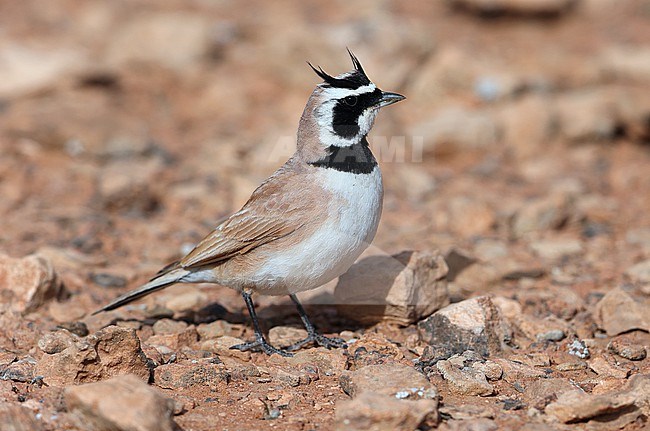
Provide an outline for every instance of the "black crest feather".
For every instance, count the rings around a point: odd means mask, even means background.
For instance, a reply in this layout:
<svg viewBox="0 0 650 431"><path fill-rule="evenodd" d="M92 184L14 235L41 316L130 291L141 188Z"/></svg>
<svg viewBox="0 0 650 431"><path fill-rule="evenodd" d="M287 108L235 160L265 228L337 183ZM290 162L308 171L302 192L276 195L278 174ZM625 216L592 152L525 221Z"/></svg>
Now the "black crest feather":
<svg viewBox="0 0 650 431"><path fill-rule="evenodd" d="M355 69L351 72L340 78L334 77L325 72L320 66L317 68L313 66L310 62L307 62L310 67L318 76L324 80L325 85L332 87L339 88L355 89L370 84L371 82L364 71L358 58L353 54L349 48L347 49Z"/></svg>

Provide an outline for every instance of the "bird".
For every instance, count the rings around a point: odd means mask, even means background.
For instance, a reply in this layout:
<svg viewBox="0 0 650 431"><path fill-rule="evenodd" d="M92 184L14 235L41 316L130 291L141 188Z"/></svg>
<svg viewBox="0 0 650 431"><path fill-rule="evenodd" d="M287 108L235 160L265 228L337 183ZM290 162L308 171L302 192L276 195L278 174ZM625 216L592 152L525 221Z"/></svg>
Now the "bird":
<svg viewBox="0 0 650 431"><path fill-rule="evenodd" d="M164 267L146 284L117 298L92 314L109 311L176 283L213 283L232 288L241 293L253 325L255 340L230 347L243 351L261 351L269 355L292 356L293 352L307 345L315 344L329 349L346 347L342 339L321 335L311 322L295 294L314 289L345 273L372 241L377 230L382 210L383 186L380 168L369 146L367 137L381 108L406 99L402 94L380 90L368 77L357 57L348 49L354 70L333 76L307 62L322 82L316 85L299 120L296 151L290 158L255 190L242 208L223 221L184 257ZM288 295L296 307L307 333L305 339L284 348L277 348L269 343L261 330L252 297L253 293L268 295Z"/></svg>

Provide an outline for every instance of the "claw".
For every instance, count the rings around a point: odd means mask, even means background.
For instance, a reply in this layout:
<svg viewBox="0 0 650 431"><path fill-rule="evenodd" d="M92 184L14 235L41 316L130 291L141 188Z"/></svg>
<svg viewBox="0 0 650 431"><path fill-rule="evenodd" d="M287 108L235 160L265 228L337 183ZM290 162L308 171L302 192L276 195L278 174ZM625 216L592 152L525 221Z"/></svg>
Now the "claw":
<svg viewBox="0 0 650 431"><path fill-rule="evenodd" d="M263 339L259 340L253 341L231 346L230 349L233 349L243 351L250 351L257 352L261 351L269 355L276 354L285 357L292 357L293 354L281 349L276 348L269 344Z"/></svg>
<svg viewBox="0 0 650 431"><path fill-rule="evenodd" d="M329 338L319 334L313 333L314 334L309 334L306 338L291 345L285 348L286 351L295 351L310 343L330 349L335 348L346 348L347 345L343 339L336 337Z"/></svg>

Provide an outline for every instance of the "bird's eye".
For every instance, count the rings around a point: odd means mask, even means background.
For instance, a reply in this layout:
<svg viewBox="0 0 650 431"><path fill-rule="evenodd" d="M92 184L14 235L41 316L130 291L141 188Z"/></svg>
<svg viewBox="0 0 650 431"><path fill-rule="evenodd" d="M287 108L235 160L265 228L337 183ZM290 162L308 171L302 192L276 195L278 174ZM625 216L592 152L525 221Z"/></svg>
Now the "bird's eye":
<svg viewBox="0 0 650 431"><path fill-rule="evenodd" d="M355 96L348 96L343 99L343 101L344 103L349 106L355 106L357 103L357 97Z"/></svg>

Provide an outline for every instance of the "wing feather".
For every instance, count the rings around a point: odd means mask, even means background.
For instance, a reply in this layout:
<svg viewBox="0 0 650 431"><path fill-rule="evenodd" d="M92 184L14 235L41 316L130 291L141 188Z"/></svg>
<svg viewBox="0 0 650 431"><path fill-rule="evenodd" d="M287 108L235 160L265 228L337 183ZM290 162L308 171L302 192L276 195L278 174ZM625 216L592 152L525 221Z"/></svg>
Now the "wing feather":
<svg viewBox="0 0 650 431"><path fill-rule="evenodd" d="M266 182L255 191L250 199L243 208L220 224L187 255L180 262L180 266L184 268L199 267L224 261L238 254L245 254L260 246L291 234L302 226L298 216L301 212L300 207L306 204L303 199L288 201L286 192L282 190L272 190L272 183Z"/></svg>

